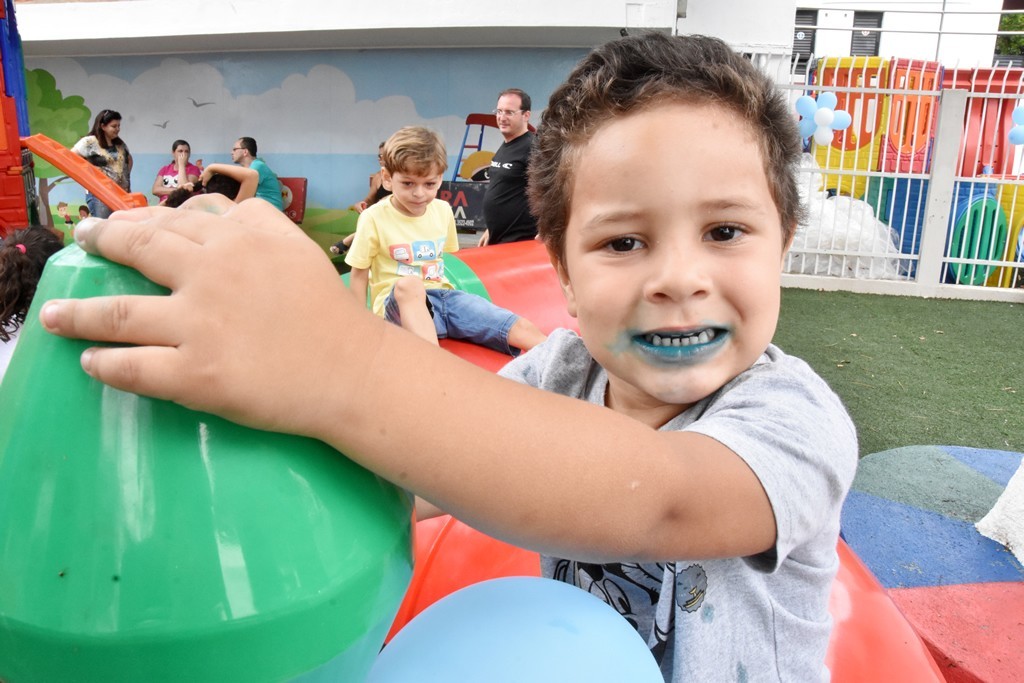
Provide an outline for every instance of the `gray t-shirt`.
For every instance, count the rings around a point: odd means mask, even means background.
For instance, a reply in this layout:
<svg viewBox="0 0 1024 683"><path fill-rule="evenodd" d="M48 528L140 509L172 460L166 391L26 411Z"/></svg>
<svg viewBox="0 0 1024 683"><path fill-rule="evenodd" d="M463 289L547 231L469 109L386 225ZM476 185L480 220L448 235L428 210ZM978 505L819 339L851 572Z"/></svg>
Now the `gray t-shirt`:
<svg viewBox="0 0 1024 683"><path fill-rule="evenodd" d="M721 442L742 458L756 474L771 501L778 533L773 550L754 557L721 559L686 558L656 563L593 564L543 556L543 575L571 583L605 600L630 621L647 641L667 681L827 681L830 675L824 663L831 627L828 605L831 585L839 563L836 551L841 505L855 473L857 458L856 431L841 401L806 363L770 345L759 361L718 391L671 420L660 429L698 432ZM608 377L574 333L559 329L542 344L508 364L499 374L537 388L603 405Z"/></svg>

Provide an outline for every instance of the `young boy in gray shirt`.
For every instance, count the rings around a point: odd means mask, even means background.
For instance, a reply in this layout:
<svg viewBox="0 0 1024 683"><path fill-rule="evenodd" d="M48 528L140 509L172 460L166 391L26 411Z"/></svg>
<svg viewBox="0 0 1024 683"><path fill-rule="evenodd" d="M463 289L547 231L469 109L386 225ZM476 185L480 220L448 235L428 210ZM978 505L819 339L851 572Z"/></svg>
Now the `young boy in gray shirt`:
<svg viewBox="0 0 1024 683"><path fill-rule="evenodd" d="M614 606L644 636L668 681L828 680L825 658L831 624L827 606L835 571L840 508L857 464L855 429L840 401L806 365L771 345L779 314L781 266L801 213L794 176L801 146L791 110L766 76L716 38L647 34L615 40L587 56L549 100L530 167L530 204L580 335L559 330L496 377L373 316L344 289L323 253L280 213L261 203L214 203L184 219L168 211L141 208L123 218L80 224L75 238L87 249L131 266L174 291L171 297L47 302L40 318L53 333L146 346L89 349L81 361L88 374L117 388L160 396L252 426L306 435L330 444L357 462L487 533L543 553L545 574L578 585ZM274 363L263 362L266 348L276 349Z"/></svg>

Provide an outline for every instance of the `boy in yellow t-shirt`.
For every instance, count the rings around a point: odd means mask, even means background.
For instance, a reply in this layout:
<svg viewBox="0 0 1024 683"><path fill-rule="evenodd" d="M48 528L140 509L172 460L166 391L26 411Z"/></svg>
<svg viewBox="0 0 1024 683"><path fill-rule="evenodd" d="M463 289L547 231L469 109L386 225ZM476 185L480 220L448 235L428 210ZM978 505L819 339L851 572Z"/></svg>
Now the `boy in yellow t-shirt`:
<svg viewBox="0 0 1024 683"><path fill-rule="evenodd" d="M474 294L456 290L444 276L443 252L453 253L459 248L453 212L449 204L435 197L448 162L446 150L437 134L423 127L404 127L385 142L382 155L383 179L392 186L393 194L368 208L360 215L355 238L345 260L351 267L350 287L358 301L365 301L368 287L373 312L436 344L438 339L446 337L471 341L514 356L538 344L547 337L531 322Z"/></svg>

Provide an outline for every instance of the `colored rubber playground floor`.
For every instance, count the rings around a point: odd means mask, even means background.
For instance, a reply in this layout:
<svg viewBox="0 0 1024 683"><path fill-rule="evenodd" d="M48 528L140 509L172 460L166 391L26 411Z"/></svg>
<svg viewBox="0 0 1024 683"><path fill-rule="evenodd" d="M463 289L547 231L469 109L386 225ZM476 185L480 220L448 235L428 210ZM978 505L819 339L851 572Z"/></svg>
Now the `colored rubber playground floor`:
<svg viewBox="0 0 1024 683"><path fill-rule="evenodd" d="M861 460L853 487L845 503L842 518L842 536L875 575L927 645L950 683L1024 681L1024 567L1006 547L979 534L974 525L991 509L1022 462L1021 453L950 446L911 446L868 455Z"/></svg>
<svg viewBox="0 0 1024 683"><path fill-rule="evenodd" d="M861 456L904 446L924 444L941 444L1020 452L1024 450L1024 303L981 302L785 289L778 330L774 341L787 352L802 358L824 377L844 401L858 429Z"/></svg>

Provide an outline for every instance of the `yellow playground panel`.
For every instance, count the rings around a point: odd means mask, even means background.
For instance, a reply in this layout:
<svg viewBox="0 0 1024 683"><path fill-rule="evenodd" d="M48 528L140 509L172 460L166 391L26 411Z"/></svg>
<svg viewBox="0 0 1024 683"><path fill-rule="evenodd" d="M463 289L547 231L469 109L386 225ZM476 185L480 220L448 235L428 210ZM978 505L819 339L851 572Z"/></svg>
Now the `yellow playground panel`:
<svg viewBox="0 0 1024 683"><path fill-rule="evenodd" d="M1006 246L1001 258L1006 261L1013 261L1018 258L1017 246L1021 231L1024 226L1024 185L1018 185L1000 184L997 193L997 199L1007 218L1008 228L1008 234ZM986 280L985 285L991 287L1012 287L1016 268L1006 267L998 267ZM1005 179L1016 180L1024 180L1021 176L1004 176Z"/></svg>
<svg viewBox="0 0 1024 683"><path fill-rule="evenodd" d="M829 145L814 145L814 156L822 169L871 171L878 169L882 142L886 128L890 99L890 95L871 92L836 90L837 102L836 109L846 111L852 118L852 124L844 131L837 131ZM884 88L888 82L889 60L878 57L819 58L813 78L814 97L832 87L840 88L873 89ZM868 177L845 174L827 174L823 176L823 190L835 190L840 194L859 198L864 195Z"/></svg>

